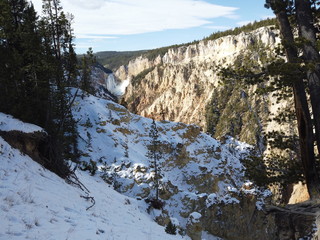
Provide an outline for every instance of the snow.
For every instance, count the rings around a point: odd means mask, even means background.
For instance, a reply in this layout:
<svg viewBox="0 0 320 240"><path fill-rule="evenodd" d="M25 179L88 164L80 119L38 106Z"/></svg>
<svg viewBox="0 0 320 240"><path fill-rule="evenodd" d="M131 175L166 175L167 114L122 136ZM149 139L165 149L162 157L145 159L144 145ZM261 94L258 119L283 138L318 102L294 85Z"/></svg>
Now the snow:
<svg viewBox="0 0 320 240"><path fill-rule="evenodd" d="M218 200L218 197L216 193L211 193L206 200L206 204L207 208L211 207L212 205L217 204L221 201Z"/></svg>
<svg viewBox="0 0 320 240"><path fill-rule="evenodd" d="M99 177L92 177L86 172L77 171L76 173L80 180L90 191L90 196L94 197L96 203L92 208L86 210L92 203L83 198L86 194L80 189L67 183L53 173L45 169L27 156L14 149L0 137L0 188L0 213L1 217L0 240L15 239L45 239L49 240L66 239L72 240L99 239L116 239L120 240L127 239L182 239L179 235L175 236L166 234L163 227L156 224L146 212L146 203L124 196L114 190ZM42 130L36 126L23 123L1 113L1 122L8 119L4 125L6 130L20 130L29 132Z"/></svg>
<svg viewBox="0 0 320 240"><path fill-rule="evenodd" d="M156 122L159 133L159 140L166 146L159 164L162 178L160 182L160 189L168 192L171 196L167 200L164 208L168 213L168 218L176 218L182 228L186 227L187 219L180 216L181 211L190 211L189 201L207 200L207 206L216 203L234 204L240 202L229 193L231 187L237 193L243 185L244 169L239 159L247 154L251 146L228 137L224 145L210 136L201 132L198 126L166 121ZM96 161L100 171L99 174L119 192L129 197L142 199L153 196L154 192L153 187L154 170L151 166L150 160L146 157L150 140L149 133L152 120L128 112L126 108L111 101L91 96L87 96L83 100L77 97L73 111L73 115L78 124L78 128L80 135L79 149L83 151L81 160L89 162L91 160ZM215 192L200 190L198 184L209 184L215 180L218 188ZM201 176L212 176L201 183L193 183ZM216 194L217 202L210 202L210 194ZM180 160L176 159L180 156Z"/></svg>
<svg viewBox="0 0 320 240"><path fill-rule="evenodd" d="M189 219L191 222L192 223L198 223L200 222L200 218L203 216L201 214L197 212L194 212L189 215Z"/></svg>
<svg viewBox="0 0 320 240"><path fill-rule="evenodd" d="M0 239L181 239L182 237L165 234L164 228L154 222L155 217L166 217L176 224L178 228L186 229L188 219L181 216L191 216L194 221L200 221L201 214L191 205L197 201L205 203L203 208L218 204L239 204L237 197L240 193L255 194L258 200L256 207L260 209L267 193L256 189L244 180L244 169L240 161L249 151L251 146L228 137L224 144L201 132L198 126L164 121L156 123L160 135L159 139L163 146L163 155L159 163L159 170L161 174L160 189L168 194L163 211L152 209L147 213L148 206L143 199L154 196L153 180L155 173L150 160L146 157L151 139L149 133L152 120L128 112L126 108L109 100L88 95L83 98L77 97L73 106L73 116L78 124L80 160L88 163L95 161L98 168L94 177L88 172L77 171L76 173L83 184L89 188L90 196L94 197L96 203L92 208L85 210L93 204L80 196L86 196L82 190L65 182L54 174L44 169L28 157L13 149L0 137L0 161L4 164L0 165L0 212L3 217L0 228ZM44 130L34 125L24 123L4 114L0 114L0 131L17 130L29 132ZM204 232L203 239L212 240L220 239ZM77 90L71 89L72 94Z"/></svg>
<svg viewBox="0 0 320 240"><path fill-rule="evenodd" d="M170 218L170 220L172 223L173 224L177 226L179 226L180 225L178 219L174 218Z"/></svg>
<svg viewBox="0 0 320 240"><path fill-rule="evenodd" d="M34 132L39 131L43 131L43 129L42 128L32 124L22 122L22 121L15 119L10 115L5 114L0 112L0 131L14 131L12 130L22 131L26 133Z"/></svg>
<svg viewBox="0 0 320 240"><path fill-rule="evenodd" d="M214 236L213 236L207 232L205 231L203 231L202 234L202 240L222 240L224 239Z"/></svg>

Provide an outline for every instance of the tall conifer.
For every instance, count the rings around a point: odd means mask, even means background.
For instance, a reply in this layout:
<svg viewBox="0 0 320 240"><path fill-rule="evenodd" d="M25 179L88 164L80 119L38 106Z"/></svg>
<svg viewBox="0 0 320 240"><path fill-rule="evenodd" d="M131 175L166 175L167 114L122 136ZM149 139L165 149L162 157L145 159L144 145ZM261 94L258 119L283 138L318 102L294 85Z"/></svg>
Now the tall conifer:
<svg viewBox="0 0 320 240"><path fill-rule="evenodd" d="M149 133L149 137L151 138L151 144L149 145L149 149L147 153L147 156L150 160L153 166L155 172L154 181L154 187L156 192L155 195L155 201L159 201L159 187L160 175L160 171L159 162L162 156L160 147L159 134L155 120L153 119Z"/></svg>
<svg viewBox="0 0 320 240"><path fill-rule="evenodd" d="M74 49L73 39L74 39L72 27L71 28L72 15L69 15L70 21L63 11L59 0L43 0L43 10L44 16L42 20L43 31L46 37L46 47L51 55L52 67L50 109L49 115L51 120L49 129L52 129L52 134L56 140L56 145L58 149L60 149L62 156L76 161L77 157L77 130L71 112L72 103L75 96L72 95L69 88L76 82L77 76L77 64Z"/></svg>

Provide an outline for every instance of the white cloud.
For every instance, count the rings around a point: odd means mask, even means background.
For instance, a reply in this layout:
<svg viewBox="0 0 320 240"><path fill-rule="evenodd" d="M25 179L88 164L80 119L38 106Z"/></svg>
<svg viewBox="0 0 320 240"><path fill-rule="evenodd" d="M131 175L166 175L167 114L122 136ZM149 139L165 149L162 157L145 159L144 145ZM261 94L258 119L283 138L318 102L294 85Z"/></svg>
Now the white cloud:
<svg viewBox="0 0 320 240"><path fill-rule="evenodd" d="M64 11L75 14L75 21L74 26L76 37L82 36L99 35L126 35L160 31L170 29L183 29L200 26L207 24L212 24L211 19L219 17L228 17L233 18L237 9L232 7L226 7L209 3L202 0L89 0L62 0ZM41 0L33 0L37 9L41 8Z"/></svg>

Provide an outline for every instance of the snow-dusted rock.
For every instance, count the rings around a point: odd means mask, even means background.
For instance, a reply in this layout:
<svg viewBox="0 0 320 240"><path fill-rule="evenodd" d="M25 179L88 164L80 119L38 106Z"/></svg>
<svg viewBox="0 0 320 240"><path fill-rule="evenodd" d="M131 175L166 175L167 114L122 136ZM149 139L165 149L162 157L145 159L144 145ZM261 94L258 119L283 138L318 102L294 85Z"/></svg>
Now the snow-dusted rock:
<svg viewBox="0 0 320 240"><path fill-rule="evenodd" d="M222 143L203 133L200 128L195 125L191 125L166 121L156 122L159 135L162 156L158 163L160 175L159 197L165 203L163 210L153 216L160 224L165 225L171 217L176 218L179 223L178 229L187 229L190 213L195 225L189 233L196 232L199 236L203 229L213 234L214 230L209 224L216 216L211 214L223 206L232 206L237 209L245 198L242 189L246 182L244 176L243 167L240 159L247 155L252 146L227 137ZM80 138L79 148L84 150L90 145L90 151L83 152L82 161L96 161L101 175L118 191L130 197L142 199L155 197L154 182L155 173L152 160L147 157L148 147L151 141L149 134L152 120L131 113L123 107L111 101L90 96L83 99L76 99L73 114L79 125ZM257 210L255 203L259 198L263 206L263 197L259 196L250 199L251 208ZM198 218L193 212L197 212L204 217ZM244 220L242 223L247 224ZM85 124L89 122L93 124Z"/></svg>
<svg viewBox="0 0 320 240"><path fill-rule="evenodd" d="M193 240L201 240L202 238L202 233L203 229L202 225L201 220L200 220L202 216L201 214L197 212L194 212L189 215L189 216L187 224L187 233L191 238Z"/></svg>

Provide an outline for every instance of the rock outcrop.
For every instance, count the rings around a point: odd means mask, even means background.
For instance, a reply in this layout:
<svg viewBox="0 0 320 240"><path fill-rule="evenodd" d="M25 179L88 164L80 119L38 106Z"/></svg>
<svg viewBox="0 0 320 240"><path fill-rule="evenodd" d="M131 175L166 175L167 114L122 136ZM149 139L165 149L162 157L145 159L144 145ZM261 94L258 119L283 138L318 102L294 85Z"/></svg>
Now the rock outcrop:
<svg viewBox="0 0 320 240"><path fill-rule="evenodd" d="M28 155L32 159L40 164L45 168L55 173L62 178L66 178L70 174L70 170L63 159L59 158L57 154L58 149L56 147L55 141L44 131L24 132L19 130L1 131L0 129L0 136L9 144L14 148L18 149L21 153Z"/></svg>
<svg viewBox="0 0 320 240"><path fill-rule="evenodd" d="M234 81L222 83L219 74L219 67L225 67L242 61L245 55L251 59L252 64L259 66L263 64L267 56L272 57L275 49L280 42L278 31L271 27L263 27L251 32L228 36L208 41L200 41L199 43L170 49L162 56L152 59L141 56L129 62L127 66L120 67L114 74L120 80L129 80L130 82L122 99L130 111L146 117L198 125L203 132L207 132L216 138L222 140L227 134L241 141L254 145L259 153L270 154L266 133L278 130L292 135L296 134L296 129L291 127L294 123L290 124L284 123L280 124L272 119L282 111L287 111L293 108L293 100L289 98L279 102L277 98L270 94L259 95L255 94L256 90L265 85L244 86Z"/></svg>
<svg viewBox="0 0 320 240"><path fill-rule="evenodd" d="M26 154L32 158L34 160L43 165L44 163L41 155L41 146L45 141L48 137L48 136L45 132L41 131L34 132L30 133L26 133L21 131L14 130L12 131L0 131L0 136L13 147L20 150L22 153Z"/></svg>
<svg viewBox="0 0 320 240"><path fill-rule="evenodd" d="M164 202L162 209L158 209L151 204L147 210L159 224L166 226L171 218L176 219L178 229L182 234L186 233L193 239L200 239L203 231L222 238L233 240L236 236L240 236L244 239L273 239L271 233L267 232L266 217L262 210L262 206L269 201L269 191L263 191L257 188L251 183L246 181L241 160L250 152L251 146L237 141L233 138L226 138L221 142L202 132L198 126L166 121L155 122L159 135L161 157L158 161L159 171L159 195L160 201ZM81 155L82 161L95 162L97 169L96 173L115 189L123 194L149 203L154 202L155 190L155 171L153 162L147 155L152 140L149 135L152 120L131 113L125 108L113 102L91 96L81 101L76 98L77 105L74 106L73 113L77 122L80 135L79 148L88 150ZM252 232L256 225L260 228Z"/></svg>
<svg viewBox="0 0 320 240"><path fill-rule="evenodd" d="M163 57L159 56L155 59L148 59L142 56L133 60L126 66L121 66L115 74L119 80L130 79L130 83L123 98L130 110L143 116L155 118L159 120L163 119L190 124L196 124L200 126L206 131L207 123L208 108L218 108L219 115L214 124L216 128L215 136L220 137L226 134L232 135L243 141L253 144L257 141L254 133L263 124L267 124L265 115L269 115L274 101L267 96L260 98L252 96L256 88L237 89L233 86L225 86L220 83L220 78L217 73L217 66L226 66L233 63L253 45L258 44L271 50L275 48L279 42L276 32L269 27L263 27L252 32L223 37L215 40L205 41L177 48L169 49ZM241 125L234 135L230 129L231 121L235 125ZM226 116L232 111L235 116L227 116L230 120L226 121ZM259 65L259 56L253 56ZM242 108L239 112L231 108ZM236 123L235 119L240 119L241 123Z"/></svg>
<svg viewBox="0 0 320 240"><path fill-rule="evenodd" d="M163 144L162 149L166 156L161 166L165 173L165 181L161 182L160 198L170 206L155 218L161 224L166 224L172 216L177 217L192 239L201 239L202 230L229 240L260 239L293 239L306 236L313 229L301 227L297 220L300 218L312 225L313 219L281 212L267 213L263 211L262 205L271 199L248 183L236 184L232 180L238 170L228 163L228 157L237 154L237 144L224 136L230 135L240 140L257 146L261 153L267 149L261 132L276 129L295 131L288 125L280 125L270 120L270 116L275 115L279 110L292 107L289 101L278 102L272 95L257 96L254 92L261 86L242 86L235 84L221 84L218 70L218 66L227 66L241 60L241 56L247 53L249 48L255 48L255 53L249 57L258 65L262 64L261 55L270 55L280 41L275 30L269 27L264 27L249 33L242 33L238 35L224 37L211 41L201 41L197 44L169 49L165 54L154 59L149 59L142 56L119 68L114 74L119 81L129 80L130 82L122 99L130 111L146 117L179 122L170 130L165 127L166 121L162 121L159 131L168 137L168 132L172 131L176 133L171 139L181 138L180 142L170 143L169 140ZM119 176L115 188L122 193L141 198L146 198L152 194L151 179L154 174L148 166L115 167L116 163L108 169L107 178ZM229 146L227 154L224 147L191 150L190 146L195 143L203 131L207 131ZM182 177L172 178L175 174L173 169L177 169ZM196 166L197 172L186 171L190 166ZM218 165L213 168L209 166L214 162ZM181 123L199 125L201 129L193 125L185 125ZM283 225L282 221L288 221L290 225ZM133 176L124 173L133 171ZM203 160L200 155L207 155ZM222 167L222 172L215 172ZM228 190L221 193L221 189ZM223 186L224 181L229 183ZM208 129L210 123L212 128Z"/></svg>

